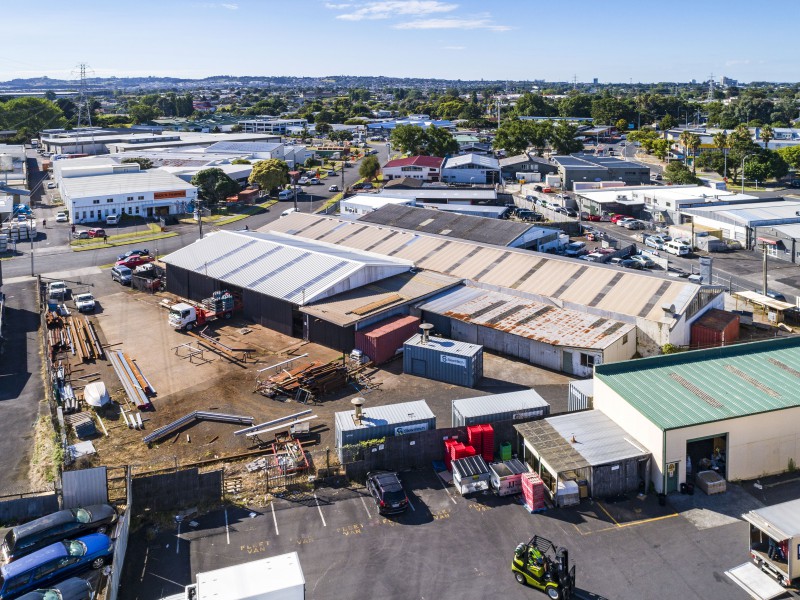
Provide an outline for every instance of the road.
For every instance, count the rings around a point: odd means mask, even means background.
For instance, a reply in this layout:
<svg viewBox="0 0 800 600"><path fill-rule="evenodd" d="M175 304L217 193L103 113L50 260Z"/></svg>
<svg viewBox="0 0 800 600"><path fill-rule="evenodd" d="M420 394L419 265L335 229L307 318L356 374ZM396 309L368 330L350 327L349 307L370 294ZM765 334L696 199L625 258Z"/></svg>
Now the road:
<svg viewBox="0 0 800 600"><path fill-rule="evenodd" d="M51 274L55 277L61 272L111 264L128 248L122 246L73 253L69 246L71 225L64 223L55 223L55 214L61 209L53 204L53 197L56 191L45 189L50 176L39 169L39 162L35 151L29 151L29 169L31 173L31 201L40 224L38 237L33 244L33 272L37 274ZM341 189L342 183L341 174L323 179L321 185L303 187L306 193L298 194L297 208L302 212L314 212L321 208L335 193L329 192L328 187L335 182ZM181 224L168 228L179 235L147 243L149 249L162 255L172 252L197 240L199 236L199 227ZM220 227L204 227L204 234L216 230L257 229L279 218L282 211L293 206L293 201L282 201L263 213ZM31 276L30 246L25 242L17 248L20 255L2 262L2 274L5 279ZM344 185L350 186L359 179L357 161L353 167L345 170ZM370 144L372 148L378 151L377 157L383 165L388 159L388 148L384 142ZM143 223L138 225L116 226L120 233L144 228ZM142 243L132 243L131 247L142 246ZM44 220L48 221L46 227L42 225Z"/></svg>

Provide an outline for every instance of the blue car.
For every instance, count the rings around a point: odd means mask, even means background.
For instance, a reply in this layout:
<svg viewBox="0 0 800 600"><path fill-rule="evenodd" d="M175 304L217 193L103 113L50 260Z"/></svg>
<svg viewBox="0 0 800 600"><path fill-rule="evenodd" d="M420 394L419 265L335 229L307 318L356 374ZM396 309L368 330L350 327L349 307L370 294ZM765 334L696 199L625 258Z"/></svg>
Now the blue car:
<svg viewBox="0 0 800 600"><path fill-rule="evenodd" d="M89 582L80 578L73 577L45 589L38 589L22 596L17 600L91 600L93 589Z"/></svg>
<svg viewBox="0 0 800 600"><path fill-rule="evenodd" d="M107 535L96 533L75 539L58 542L0 567L0 600L10 600L18 598L26 593L61 581L88 568L100 568L110 559L113 552L113 542Z"/></svg>

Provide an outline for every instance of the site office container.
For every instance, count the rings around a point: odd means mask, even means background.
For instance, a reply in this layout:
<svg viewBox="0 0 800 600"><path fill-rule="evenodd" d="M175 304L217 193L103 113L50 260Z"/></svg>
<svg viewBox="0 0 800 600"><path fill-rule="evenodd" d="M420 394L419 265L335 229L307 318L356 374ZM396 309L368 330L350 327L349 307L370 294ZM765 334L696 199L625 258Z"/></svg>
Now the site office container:
<svg viewBox="0 0 800 600"><path fill-rule="evenodd" d="M711 309L691 325L691 346L701 348L721 346L734 343L739 340L740 326L740 319L739 315L718 309Z"/></svg>
<svg viewBox="0 0 800 600"><path fill-rule="evenodd" d="M341 460L342 456L341 447L349 445L354 445L360 442L436 429L436 417L424 400L380 406L363 406L361 420L356 420L355 410L335 412L335 432L336 446Z"/></svg>
<svg viewBox="0 0 800 600"><path fill-rule="evenodd" d="M372 360L375 365L383 364L394 358L398 350L402 349L405 341L419 330L420 318L411 316L398 316L380 322L363 330L355 332L355 348L361 351Z"/></svg>
<svg viewBox="0 0 800 600"><path fill-rule="evenodd" d="M483 376L483 346L430 336L423 342L423 335L417 334L410 338L404 343L403 362L404 373L423 377L466 387L474 387Z"/></svg>
<svg viewBox="0 0 800 600"><path fill-rule="evenodd" d="M486 423L491 424L508 420L529 420L536 417L544 418L550 415L550 405L533 389L515 392L454 400L452 404L452 427L469 426Z"/></svg>

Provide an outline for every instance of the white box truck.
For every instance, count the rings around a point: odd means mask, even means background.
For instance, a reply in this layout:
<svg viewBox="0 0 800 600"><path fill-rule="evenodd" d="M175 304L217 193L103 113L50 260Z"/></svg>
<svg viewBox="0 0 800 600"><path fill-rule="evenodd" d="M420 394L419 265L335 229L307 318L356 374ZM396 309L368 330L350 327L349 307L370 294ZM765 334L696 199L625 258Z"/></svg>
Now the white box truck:
<svg viewBox="0 0 800 600"><path fill-rule="evenodd" d="M183 593L168 597L161 600L305 600L305 581L297 552L293 552L233 566L197 574L196 583L186 587Z"/></svg>

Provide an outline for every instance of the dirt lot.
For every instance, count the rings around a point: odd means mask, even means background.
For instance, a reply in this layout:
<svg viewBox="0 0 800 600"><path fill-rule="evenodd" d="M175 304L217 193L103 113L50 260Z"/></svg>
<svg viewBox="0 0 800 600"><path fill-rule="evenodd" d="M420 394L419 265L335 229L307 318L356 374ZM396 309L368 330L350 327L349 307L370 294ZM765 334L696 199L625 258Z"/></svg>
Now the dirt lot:
<svg viewBox="0 0 800 600"><path fill-rule="evenodd" d="M146 434L195 410L216 411L253 417L256 424L311 408L318 417L312 424L312 437L307 445L311 450L334 446L333 412L351 409L350 399L362 394L371 406L421 399L427 400L440 426L449 426L451 421L451 401L455 399L533 387L552 404L553 413L565 410L568 377L493 355L485 355L484 377L478 390L469 389L402 374L402 361L397 361L369 372L372 389L359 390L355 384L322 398L313 406L271 399L254 392L258 370L305 353L310 356L297 361L297 366L313 360L324 362L340 359L341 355L327 348L295 339L235 318L210 328L228 347L252 349L251 359L243 366L207 351L200 357L189 358L186 349L176 347L188 343L197 348L196 340L168 327L166 310L160 304L163 297L100 284L110 293L95 289L100 306L95 317L101 338L113 350L122 350L135 361L158 393L152 401L155 411L142 413L145 432L127 429L116 405L99 413L109 435L92 440L98 453L89 463L113 465L135 464L143 471L259 450L259 446L244 436L234 436L232 432L243 426L200 421L148 448L142 439ZM75 376L97 373L106 382L113 399L129 408L125 394L110 362L78 366ZM241 333L246 326L250 333Z"/></svg>

